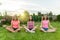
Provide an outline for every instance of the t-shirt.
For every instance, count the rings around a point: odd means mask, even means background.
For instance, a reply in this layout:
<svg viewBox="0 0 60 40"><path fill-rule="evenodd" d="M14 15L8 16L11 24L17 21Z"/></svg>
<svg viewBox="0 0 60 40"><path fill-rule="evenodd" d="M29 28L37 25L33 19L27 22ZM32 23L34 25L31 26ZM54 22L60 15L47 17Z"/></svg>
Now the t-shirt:
<svg viewBox="0 0 60 40"><path fill-rule="evenodd" d="M28 28L33 28L34 26L34 22L33 21L29 21L28 24Z"/></svg>
<svg viewBox="0 0 60 40"><path fill-rule="evenodd" d="M49 22L49 20L43 20L42 23L42 27L44 28L48 28Z"/></svg>
<svg viewBox="0 0 60 40"><path fill-rule="evenodd" d="M18 28L20 22L17 20L18 21L12 20L11 23L13 28Z"/></svg>

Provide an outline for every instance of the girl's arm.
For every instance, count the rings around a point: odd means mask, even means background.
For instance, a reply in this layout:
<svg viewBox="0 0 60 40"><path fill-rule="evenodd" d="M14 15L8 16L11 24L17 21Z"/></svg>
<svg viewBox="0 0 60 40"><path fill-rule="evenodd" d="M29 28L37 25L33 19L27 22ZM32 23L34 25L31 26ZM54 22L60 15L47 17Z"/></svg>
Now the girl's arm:
<svg viewBox="0 0 60 40"><path fill-rule="evenodd" d="M50 20L49 23L50 28L54 28L53 27L50 23Z"/></svg>
<svg viewBox="0 0 60 40"><path fill-rule="evenodd" d="M33 28L34 26L34 20L33 22Z"/></svg>
<svg viewBox="0 0 60 40"><path fill-rule="evenodd" d="M40 28L42 28L42 20L41 23Z"/></svg>
<svg viewBox="0 0 60 40"><path fill-rule="evenodd" d="M27 22L27 29L29 25L28 23L30 22Z"/></svg>
<svg viewBox="0 0 60 40"><path fill-rule="evenodd" d="M20 21L18 19L19 25L19 29L20 27Z"/></svg>
<svg viewBox="0 0 60 40"><path fill-rule="evenodd" d="M12 20L11 22L11 28L12 26Z"/></svg>
<svg viewBox="0 0 60 40"><path fill-rule="evenodd" d="M42 16L40 28L42 28L42 22L43 18Z"/></svg>

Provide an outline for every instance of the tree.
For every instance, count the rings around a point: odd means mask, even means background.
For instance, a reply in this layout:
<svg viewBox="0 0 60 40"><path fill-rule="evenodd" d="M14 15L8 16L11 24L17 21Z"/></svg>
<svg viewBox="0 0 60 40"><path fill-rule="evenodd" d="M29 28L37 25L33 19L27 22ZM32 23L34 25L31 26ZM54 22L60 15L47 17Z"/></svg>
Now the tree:
<svg viewBox="0 0 60 40"><path fill-rule="evenodd" d="M27 23L28 19L29 21L29 16L30 16L28 11L24 11L24 12L20 17L20 21L23 23Z"/></svg>
<svg viewBox="0 0 60 40"><path fill-rule="evenodd" d="M41 16L42 16L40 11L39 13L38 11L38 21L41 21Z"/></svg>
<svg viewBox="0 0 60 40"><path fill-rule="evenodd" d="M1 12L0 11L0 16L2 16Z"/></svg>
<svg viewBox="0 0 60 40"><path fill-rule="evenodd" d="M41 16L41 12L38 12L38 16Z"/></svg>
<svg viewBox="0 0 60 40"><path fill-rule="evenodd" d="M7 16L7 11L5 11L4 16Z"/></svg>
<svg viewBox="0 0 60 40"><path fill-rule="evenodd" d="M36 16L34 12L32 16L32 17L34 21L38 21L38 17L37 14Z"/></svg>
<svg viewBox="0 0 60 40"><path fill-rule="evenodd" d="M60 21L60 15L57 15L57 21Z"/></svg>
<svg viewBox="0 0 60 40"><path fill-rule="evenodd" d="M52 19L53 14L51 10L48 16L50 21L52 21L53 17Z"/></svg>
<svg viewBox="0 0 60 40"><path fill-rule="evenodd" d="M50 11L49 16L52 16L53 15L52 11Z"/></svg>
<svg viewBox="0 0 60 40"><path fill-rule="evenodd" d="M35 13L33 13L32 17L35 22Z"/></svg>

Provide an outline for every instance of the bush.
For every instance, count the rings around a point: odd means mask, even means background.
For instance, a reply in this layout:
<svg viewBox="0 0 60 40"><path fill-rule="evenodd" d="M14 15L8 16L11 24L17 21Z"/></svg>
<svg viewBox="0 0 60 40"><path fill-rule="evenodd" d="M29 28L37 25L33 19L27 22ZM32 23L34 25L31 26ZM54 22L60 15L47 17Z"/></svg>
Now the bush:
<svg viewBox="0 0 60 40"><path fill-rule="evenodd" d="M12 16L4 16L6 21L5 22L4 24L10 24L12 19Z"/></svg>
<svg viewBox="0 0 60 40"><path fill-rule="evenodd" d="M0 16L0 21L3 17L4 16Z"/></svg>
<svg viewBox="0 0 60 40"><path fill-rule="evenodd" d="M26 24L29 19L29 15L30 16L28 11L23 11L25 12L21 15L20 16L19 18L21 23L22 23Z"/></svg>
<svg viewBox="0 0 60 40"><path fill-rule="evenodd" d="M52 21L52 17L49 17L49 20Z"/></svg>
<svg viewBox="0 0 60 40"><path fill-rule="evenodd" d="M38 20L40 23L41 19L41 16L38 16Z"/></svg>
<svg viewBox="0 0 60 40"><path fill-rule="evenodd" d="M60 15L57 15L57 21L60 21Z"/></svg>

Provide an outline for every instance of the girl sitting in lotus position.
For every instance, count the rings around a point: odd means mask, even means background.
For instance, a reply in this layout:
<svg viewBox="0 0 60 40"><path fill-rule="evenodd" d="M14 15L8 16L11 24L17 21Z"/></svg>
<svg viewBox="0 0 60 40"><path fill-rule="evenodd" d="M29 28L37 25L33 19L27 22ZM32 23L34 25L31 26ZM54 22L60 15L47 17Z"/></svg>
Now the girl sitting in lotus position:
<svg viewBox="0 0 60 40"><path fill-rule="evenodd" d="M12 32L18 32L20 29L20 22L17 17L14 16L11 21L11 26L6 27L6 29Z"/></svg>
<svg viewBox="0 0 60 40"><path fill-rule="evenodd" d="M43 16L42 19L40 29L41 27L41 31L46 32L55 32L57 30L51 26L50 23L50 22L47 16ZM49 29L50 26L51 29Z"/></svg>
<svg viewBox="0 0 60 40"><path fill-rule="evenodd" d="M27 30L26 31L33 33L35 33L36 26L35 28L34 23L34 22L32 18L32 16L30 16L29 21L27 23L27 27L25 26L23 27Z"/></svg>

